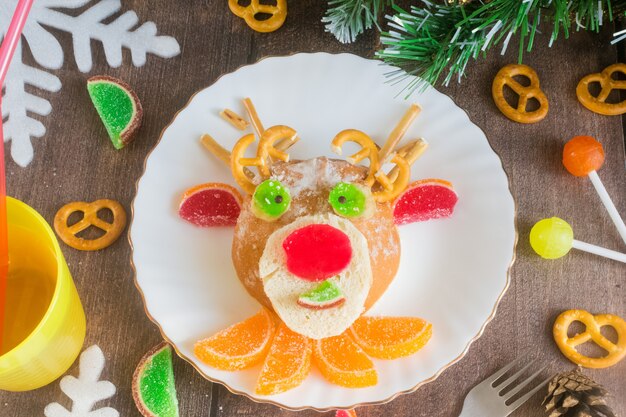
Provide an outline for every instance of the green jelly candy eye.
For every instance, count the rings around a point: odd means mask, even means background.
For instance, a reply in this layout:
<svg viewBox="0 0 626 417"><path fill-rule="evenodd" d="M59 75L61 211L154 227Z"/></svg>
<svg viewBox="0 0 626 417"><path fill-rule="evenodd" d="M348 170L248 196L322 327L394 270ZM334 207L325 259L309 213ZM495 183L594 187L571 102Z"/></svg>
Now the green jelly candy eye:
<svg viewBox="0 0 626 417"><path fill-rule="evenodd" d="M337 214L346 217L358 217L366 213L368 202L366 194L363 188L355 184L340 182L331 190L329 197L329 202Z"/></svg>
<svg viewBox="0 0 626 417"><path fill-rule="evenodd" d="M276 220L286 212L290 206L291 198L289 190L278 181L269 179L258 185L252 198L253 210L257 217L267 220Z"/></svg>

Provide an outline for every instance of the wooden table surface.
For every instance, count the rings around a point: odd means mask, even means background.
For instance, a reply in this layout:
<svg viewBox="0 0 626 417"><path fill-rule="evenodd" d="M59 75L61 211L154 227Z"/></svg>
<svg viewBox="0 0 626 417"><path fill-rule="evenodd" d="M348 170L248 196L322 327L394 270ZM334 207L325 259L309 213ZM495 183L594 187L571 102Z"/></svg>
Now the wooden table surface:
<svg viewBox="0 0 626 417"><path fill-rule="evenodd" d="M500 67L516 61L516 47L512 45L504 57L495 52L472 64L463 83L442 89L484 130L509 175L518 209L519 243L509 289L499 305L497 315L464 358L435 381L388 404L358 409L359 416L455 416L460 412L465 394L478 382L526 350L547 364L551 373L574 368L560 353L551 338L551 326L556 316L565 309L580 308L599 313L611 313L626 317L626 266L578 251L556 261L544 261L533 253L528 242L529 228L540 218L557 215L570 221L579 239L624 252L626 248L588 180L569 176L559 160L564 142L579 133L595 136L602 142L607 156L600 175L621 214L626 214L626 180L623 118L602 116L584 109L575 98L575 87L579 79L618 61L621 51L608 45L614 28L608 27L599 35L577 33L547 49L547 37L538 37L535 51L524 60L537 71L550 102L550 113L542 122L530 125L516 124L503 117L495 107L490 94L491 81ZM267 56L313 51L348 52L371 58L377 47L378 37L371 31L352 45L340 45L320 24L326 2L315 0L291 1L286 25L274 34L256 34L229 12L225 1L175 0L124 0L124 10L136 10L142 21L156 21L160 33L177 37L183 51L173 60L150 56L144 68L132 67L128 51L124 51L124 65L116 70L107 67L101 45L95 47L93 74L117 75L133 86L144 104L144 125L134 143L120 152L113 149L86 93L85 82L90 75L79 72L71 58L57 74L64 84L59 94L41 93L53 104L53 113L43 120L49 132L42 138L34 140L35 160L25 169L8 161L8 193L32 206L51 223L57 210L68 201L110 198L118 200L130 211L136 180L141 176L144 158L158 139L161 131L194 92L213 83L221 75ZM117 385L117 395L102 403L116 408L122 417L139 416L131 398L131 376L140 357L161 339L156 327L146 317L140 296L134 285L129 243L124 237L105 250L88 253L62 245L86 312L88 326L85 346L99 344L108 360L103 377ZM223 386L206 381L184 361L176 357L175 372L182 416L286 416L294 414L231 394ZM0 392L0 415L4 417L42 416L45 405L53 401L69 405L57 382L35 391L22 393ZM617 415L626 415L626 360L608 369L585 371L614 394L610 402ZM515 416L542 416L539 394L515 412ZM58 32L66 53L71 56L71 38ZM303 411L300 416L317 415L312 411ZM68 371L76 376L76 364Z"/></svg>

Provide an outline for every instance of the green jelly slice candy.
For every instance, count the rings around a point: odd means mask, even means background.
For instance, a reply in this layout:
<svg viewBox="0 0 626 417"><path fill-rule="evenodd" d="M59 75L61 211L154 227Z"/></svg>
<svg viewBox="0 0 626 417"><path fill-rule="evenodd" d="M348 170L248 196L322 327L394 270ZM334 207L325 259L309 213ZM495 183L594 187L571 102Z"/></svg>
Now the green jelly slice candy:
<svg viewBox="0 0 626 417"><path fill-rule="evenodd" d="M115 148L120 149L132 141L141 124L143 111L137 95L127 84L120 80L109 76L95 76L88 80L87 87L92 101L104 125Z"/></svg>
<svg viewBox="0 0 626 417"><path fill-rule="evenodd" d="M365 187L350 183L340 182L334 186L329 195L329 202L336 214L344 217L351 218L359 217L367 214L369 210L368 198Z"/></svg>
<svg viewBox="0 0 626 417"><path fill-rule="evenodd" d="M307 308L320 310L339 306L345 302L345 298L342 293L340 288L330 281L326 280L311 290L302 294L298 299L298 304Z"/></svg>
<svg viewBox="0 0 626 417"><path fill-rule="evenodd" d="M179 417L178 402L176 395L175 384L172 363L172 350L168 343L163 342L151 350L142 358L135 371L132 384L133 397L137 407L143 416L148 417Z"/></svg>
<svg viewBox="0 0 626 417"><path fill-rule="evenodd" d="M264 181L256 187L252 200L252 209L254 214L258 217L264 220L271 221L277 220L289 209L291 201L291 197L288 189L280 181L269 179Z"/></svg>

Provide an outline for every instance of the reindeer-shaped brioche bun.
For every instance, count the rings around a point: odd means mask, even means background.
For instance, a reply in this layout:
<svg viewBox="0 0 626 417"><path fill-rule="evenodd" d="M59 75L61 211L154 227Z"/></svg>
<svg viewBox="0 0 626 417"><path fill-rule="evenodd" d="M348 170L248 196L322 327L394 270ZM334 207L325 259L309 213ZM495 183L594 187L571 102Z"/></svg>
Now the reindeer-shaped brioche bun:
<svg viewBox="0 0 626 417"><path fill-rule="evenodd" d="M422 219L411 214L425 207L438 217L449 215L456 200L456 194L448 212L440 210L437 200L426 194L422 193L400 203L414 188L409 186L410 166L427 146L420 138L398 149L394 149L419 111L417 105L412 107L391 134L386 144L380 149L365 133L351 129L340 132L331 142L332 149L339 154L345 142L355 142L361 149L345 161L323 157L291 161L287 150L299 140L295 130L286 126L273 126L264 130L249 101L248 110L260 141L253 157L247 150L257 140L254 134L245 135L235 144L231 154L206 135L205 142L215 155L229 164L235 179L245 194L231 197L233 206L242 203L236 220L232 251L232 260L239 279L250 294L296 333L317 340L342 334L381 297L396 275L400 260L401 251L397 225ZM215 193L214 198L224 206L226 195ZM389 172L383 171L382 166L388 163L394 166ZM215 225L225 225L221 216ZM231 194L237 192L231 187L225 186ZM358 164L367 159L367 166Z"/></svg>
<svg viewBox="0 0 626 417"><path fill-rule="evenodd" d="M320 157L303 161L279 162L272 165L271 178L276 179L289 190L291 197L290 208L276 221L267 221L258 217L252 209L251 197L245 197L240 216L236 224L232 251L233 261L238 277L250 294L266 307L274 310L291 329L312 338L318 339L342 333L366 310L370 308L383 293L396 275L400 258L400 241L391 210L391 203L375 203L371 194L367 196L372 211L363 216L350 219L337 215L329 202L329 193L339 183L361 184L366 190L367 169L344 161ZM315 287L319 282L306 280L290 274L285 266L286 256L281 244L289 234L303 227L317 224L330 225L348 236L352 249L352 257L348 266L340 273L327 278L342 289L346 301L338 308L318 309L305 308L297 304L298 296ZM316 258L316 252L307 255L313 262ZM326 244L332 247L333 242L330 238Z"/></svg>

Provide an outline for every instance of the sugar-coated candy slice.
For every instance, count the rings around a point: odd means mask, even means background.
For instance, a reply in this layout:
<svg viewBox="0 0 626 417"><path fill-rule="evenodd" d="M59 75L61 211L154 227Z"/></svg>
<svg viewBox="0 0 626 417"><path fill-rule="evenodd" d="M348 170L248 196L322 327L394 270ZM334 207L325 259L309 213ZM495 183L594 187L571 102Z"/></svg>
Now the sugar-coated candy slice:
<svg viewBox="0 0 626 417"><path fill-rule="evenodd" d="M414 354L427 344L432 335L432 325L423 319L410 317L359 317L350 328L351 335L358 345L371 357L383 359L394 359Z"/></svg>
<svg viewBox="0 0 626 417"><path fill-rule="evenodd" d="M347 410L337 410L336 413L335 417L357 417L357 414L355 410L354 409L351 409Z"/></svg>
<svg viewBox="0 0 626 417"><path fill-rule="evenodd" d="M92 77L87 81L87 88L92 101L104 125L113 144L116 149L121 149L133 140L135 135L140 127L142 120L143 112L141 104L135 92L131 89L129 85L118 79L108 76L101 75Z"/></svg>
<svg viewBox="0 0 626 417"><path fill-rule="evenodd" d="M334 186L329 195L329 202L335 213L341 216L349 218L355 218L363 216L371 212L371 193L369 189L360 185L344 182L340 182ZM367 197L370 193L370 198Z"/></svg>
<svg viewBox="0 0 626 417"><path fill-rule="evenodd" d="M590 136L576 136L566 143L563 152L563 164L569 173L575 176L586 176L592 171L597 170L603 165L605 157L604 151L600 142Z"/></svg>
<svg viewBox="0 0 626 417"><path fill-rule="evenodd" d="M409 185L403 193L395 200L393 208L394 220L396 224L400 225L451 216L458 200L458 196L454 191L451 183L440 179L427 179L414 182Z"/></svg>
<svg viewBox="0 0 626 417"><path fill-rule="evenodd" d="M313 354L313 361L325 378L330 382L337 385L349 388L359 388L373 386L377 384L378 378L377 373L371 360L359 346L350 338L346 332L341 335L322 339L314 341Z"/></svg>
<svg viewBox="0 0 626 417"><path fill-rule="evenodd" d="M286 237L283 243L283 248L286 255L286 265L289 272L305 280L316 282L325 280L345 270L352 259L352 249L349 237L339 229L326 224L312 224L296 230Z"/></svg>
<svg viewBox="0 0 626 417"><path fill-rule="evenodd" d="M132 383L132 390L133 398L138 409L144 417L178 417L179 413L172 362L172 350L168 343L163 342L148 352L140 361L134 373Z"/></svg>
<svg viewBox="0 0 626 417"><path fill-rule="evenodd" d="M312 344L310 339L291 330L283 323L281 323L274 337L268 354L263 365L255 390L258 395L273 395L278 394L299 386L306 378L310 371L311 364Z"/></svg>
<svg viewBox="0 0 626 417"><path fill-rule="evenodd" d="M573 243L573 231L570 225L565 221L557 217L544 219L536 223L531 230L529 238L531 246L535 252L545 259L556 259L564 256L571 250Z"/></svg>
<svg viewBox="0 0 626 417"><path fill-rule="evenodd" d="M256 187L255 191L252 197L252 212L259 218L268 221L274 221L281 217L290 207L291 199L289 190L279 180L269 179L264 181Z"/></svg>
<svg viewBox="0 0 626 417"><path fill-rule="evenodd" d="M238 191L234 188L226 184L218 183L206 183L188 189L184 194L179 207L179 216L185 220L197 226L204 227L229 226L235 225L240 214L242 203L242 199Z"/></svg>
<svg viewBox="0 0 626 417"><path fill-rule="evenodd" d="M262 309L259 313L241 322L231 326L206 339L196 342L194 349L195 356L208 365L218 369L232 371L244 369L259 363L265 358L271 343L275 330L273 319L267 310Z"/></svg>
<svg viewBox="0 0 626 417"><path fill-rule="evenodd" d="M319 310L337 307L345 302L345 298L340 288L329 280L326 280L311 290L306 292L299 296L297 303L302 306L310 309Z"/></svg>

